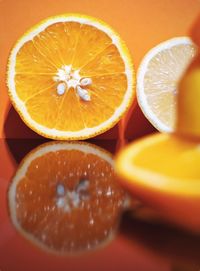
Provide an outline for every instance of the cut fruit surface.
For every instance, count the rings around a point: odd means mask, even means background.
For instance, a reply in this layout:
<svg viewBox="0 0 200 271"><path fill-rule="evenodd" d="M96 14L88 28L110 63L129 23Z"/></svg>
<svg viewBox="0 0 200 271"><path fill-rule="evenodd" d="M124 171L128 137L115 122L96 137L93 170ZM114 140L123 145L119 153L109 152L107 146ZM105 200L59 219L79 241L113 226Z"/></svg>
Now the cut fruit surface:
<svg viewBox="0 0 200 271"><path fill-rule="evenodd" d="M116 170L123 185L127 187L131 192L157 211L163 216L193 230L200 232L200 217L199 219L200 206L200 148L198 144L179 137L165 134L154 134L156 135L149 136L134 143L127 147L119 153L116 159Z"/></svg>
<svg viewBox="0 0 200 271"><path fill-rule="evenodd" d="M128 50L118 35L107 25L103 22L91 17L75 14L67 14L61 16L53 17L46 20L35 26L18 41L11 53L8 66L8 75L7 79L11 100L16 109L26 124L32 129L45 137L61 139L79 139L90 138L107 130L116 124L131 104L134 98L134 74L131 59Z"/></svg>
<svg viewBox="0 0 200 271"><path fill-rule="evenodd" d="M156 134L140 140L137 142L130 145L119 155L116 163L118 172L134 183L135 182L146 187L150 187L166 192L189 195L200 195L200 149L198 144L177 137L164 134Z"/></svg>
<svg viewBox="0 0 200 271"><path fill-rule="evenodd" d="M78 253L98 248L110 241L114 237L118 224L121 213L125 207L127 197L124 191L115 180L112 156L106 151L94 145L86 143L71 143L51 142L43 145L37 148L27 155L21 163L13 179L9 189L8 196L10 215L13 224L19 233L34 244L47 251L60 254L73 253Z"/></svg>
<svg viewBox="0 0 200 271"><path fill-rule="evenodd" d="M144 114L154 127L163 132L171 132L175 129L176 115L176 103L177 87L180 79L196 54L196 47L188 37L178 37L166 41L156 46L147 53L140 65L137 76L137 95L139 104Z"/></svg>

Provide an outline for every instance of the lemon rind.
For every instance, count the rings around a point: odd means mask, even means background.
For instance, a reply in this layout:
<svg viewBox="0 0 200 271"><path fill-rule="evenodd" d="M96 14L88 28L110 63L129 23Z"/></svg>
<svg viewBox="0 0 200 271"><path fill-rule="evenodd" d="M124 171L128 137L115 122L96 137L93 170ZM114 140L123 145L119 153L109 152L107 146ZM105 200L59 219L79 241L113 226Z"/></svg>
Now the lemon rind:
<svg viewBox="0 0 200 271"><path fill-rule="evenodd" d="M147 52L139 66L137 74L137 81L136 92L138 103L143 113L146 117L157 130L161 132L165 132L168 133L173 132L172 128L164 124L158 117L151 109L147 101L147 98L144 91L144 80L145 74L148 68L148 65L151 59L157 55L160 52L164 50L172 48L174 46L183 44L190 45L194 45L194 44L190 38L186 36L181 36L183 37L176 37L165 41L152 48L151 50Z"/></svg>

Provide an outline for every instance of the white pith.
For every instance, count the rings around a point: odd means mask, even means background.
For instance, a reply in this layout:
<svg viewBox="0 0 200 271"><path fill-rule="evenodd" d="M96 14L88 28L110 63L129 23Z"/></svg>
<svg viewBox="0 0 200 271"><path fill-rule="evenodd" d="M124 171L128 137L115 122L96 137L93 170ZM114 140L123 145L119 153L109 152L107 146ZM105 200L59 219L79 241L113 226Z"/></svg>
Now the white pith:
<svg viewBox="0 0 200 271"><path fill-rule="evenodd" d="M27 123L37 131L39 131L44 135L48 137L61 138L86 138L92 135L98 134L101 131L103 131L113 123L120 118L123 112L126 111L128 105L133 96L133 74L132 65L128 57L124 52L124 48L121 40L113 30L101 23L97 21L86 17L66 16L58 16L60 17L51 18L46 21L35 29L26 35L22 37L14 48L11 53L10 59L10 63L8 73L8 84L10 92L19 112L24 118ZM15 71L16 57L18 52L23 45L25 43L32 39L42 31L50 25L59 22L77 22L93 26L100 30L104 32L111 38L113 43L117 48L125 65L125 72L127 79L127 90L125 94L122 102L111 117L97 126L89 128L87 127L78 131L61 131L54 128L51 129L39 124L31 118L28 112L24 102L19 98L16 92L14 79L15 75Z"/></svg>

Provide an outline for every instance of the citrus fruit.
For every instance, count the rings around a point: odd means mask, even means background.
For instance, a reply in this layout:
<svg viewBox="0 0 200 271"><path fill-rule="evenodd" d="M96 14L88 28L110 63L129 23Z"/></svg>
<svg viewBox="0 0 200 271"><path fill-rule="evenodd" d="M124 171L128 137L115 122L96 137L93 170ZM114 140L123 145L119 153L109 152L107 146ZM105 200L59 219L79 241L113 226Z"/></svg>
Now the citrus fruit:
<svg viewBox="0 0 200 271"><path fill-rule="evenodd" d="M162 134L154 134L131 144L119 153L116 159L116 170L122 183L136 196L143 200L148 206L153 207L155 211L159 211L162 216L190 229L200 232L200 219L199 215L200 209L200 151L199 144L192 142L174 135Z"/></svg>
<svg viewBox="0 0 200 271"><path fill-rule="evenodd" d="M149 51L145 56L140 65L137 76L137 92L138 102L144 114L154 127L163 132L171 132L174 130L176 119L176 102L177 86L181 77L196 53L196 47L188 37L178 37L166 41L158 45Z"/></svg>
<svg viewBox="0 0 200 271"><path fill-rule="evenodd" d="M47 143L38 147L27 155L22 161L13 179L9 189L8 196L10 215L13 224L19 233L34 244L47 251L60 254L71 253L78 253L94 249L105 244L114 237L114 234L118 224L120 215L127 202L126 200L127 196L115 180L114 175L112 156L106 151L94 145L86 143L66 143L57 142L53 143Z"/></svg>
<svg viewBox="0 0 200 271"><path fill-rule="evenodd" d="M193 24L190 30L190 34L191 38L195 43L196 44L199 46L200 46L200 35L199 31L200 23L200 14L199 14Z"/></svg>
<svg viewBox="0 0 200 271"><path fill-rule="evenodd" d="M192 63L183 77L180 82L179 87L179 93L177 97L177 120L176 127L177 133L188 137L191 139L199 139L200 135L200 117L199 119L200 113L200 55L198 55Z"/></svg>
<svg viewBox="0 0 200 271"><path fill-rule="evenodd" d="M25 123L33 130L39 134L49 138L58 139L83 139L92 137L109 129L117 123L131 104L134 97L134 74L130 55L124 43L119 36L105 23L97 19L87 16L76 14L66 14L59 16L50 18L39 23L22 36L16 44L11 52L8 65L8 73L7 80L11 101Z"/></svg>

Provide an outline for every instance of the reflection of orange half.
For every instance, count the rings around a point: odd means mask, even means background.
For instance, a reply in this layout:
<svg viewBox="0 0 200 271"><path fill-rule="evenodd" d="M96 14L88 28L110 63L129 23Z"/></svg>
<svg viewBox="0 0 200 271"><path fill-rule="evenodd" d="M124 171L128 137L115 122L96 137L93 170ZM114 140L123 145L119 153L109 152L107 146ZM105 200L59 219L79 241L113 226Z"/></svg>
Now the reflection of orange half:
<svg viewBox="0 0 200 271"><path fill-rule="evenodd" d="M73 253L96 248L111 239L118 223L119 217L124 205L125 195L123 191L115 181L114 176L112 156L107 152L93 145L86 143L64 143L56 142L45 144L37 148L24 158L11 184L8 195L11 219L16 229L26 238L38 246L55 253Z"/></svg>

